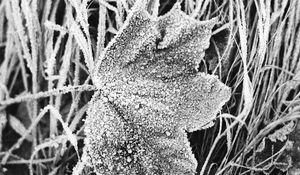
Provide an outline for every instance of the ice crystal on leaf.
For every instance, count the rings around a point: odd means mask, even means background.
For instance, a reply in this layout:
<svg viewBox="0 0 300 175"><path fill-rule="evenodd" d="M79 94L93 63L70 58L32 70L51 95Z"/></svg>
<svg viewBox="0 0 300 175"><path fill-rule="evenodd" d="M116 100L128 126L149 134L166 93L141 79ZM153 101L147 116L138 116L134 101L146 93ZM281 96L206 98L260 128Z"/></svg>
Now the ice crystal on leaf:
<svg viewBox="0 0 300 175"><path fill-rule="evenodd" d="M198 72L197 67L209 45L209 41L215 20L201 22L191 18L180 10L178 3L166 15L159 17L152 17L142 6L135 5L119 32L106 48L102 55L93 75L93 82L102 91L95 95L90 103L85 129L86 135L84 151L88 162L98 174L145 174L149 175L166 174L178 175L195 173L197 162L193 155L185 132L198 130L212 120L230 96L230 89L220 82L217 77Z"/></svg>

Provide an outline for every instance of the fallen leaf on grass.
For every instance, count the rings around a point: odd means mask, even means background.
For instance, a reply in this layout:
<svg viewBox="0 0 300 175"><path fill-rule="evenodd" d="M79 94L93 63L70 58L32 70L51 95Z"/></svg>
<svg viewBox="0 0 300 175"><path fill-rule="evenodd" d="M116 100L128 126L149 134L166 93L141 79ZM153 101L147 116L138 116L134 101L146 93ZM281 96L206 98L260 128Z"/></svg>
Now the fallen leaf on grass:
<svg viewBox="0 0 300 175"><path fill-rule="evenodd" d="M136 4L118 34L109 44L102 55L93 76L93 82L101 90L91 100L85 125L86 136L83 160L87 159L89 165L93 167L97 174L191 174L195 173L197 164L186 135L186 131L192 132L200 129L208 123L212 121L230 96L230 89L220 82L216 76L201 73L197 70L199 62L203 59L205 50L209 47L209 40L211 36L211 30L217 19L206 21L198 21L189 17L179 9L181 5L177 3L166 15L157 18L150 15L141 4Z"/></svg>

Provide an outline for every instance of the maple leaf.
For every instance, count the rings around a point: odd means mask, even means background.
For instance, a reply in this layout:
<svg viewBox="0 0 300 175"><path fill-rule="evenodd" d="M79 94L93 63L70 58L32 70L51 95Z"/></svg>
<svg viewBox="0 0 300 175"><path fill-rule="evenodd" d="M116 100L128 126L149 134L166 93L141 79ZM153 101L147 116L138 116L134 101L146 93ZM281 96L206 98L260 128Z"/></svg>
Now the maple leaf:
<svg viewBox="0 0 300 175"><path fill-rule="evenodd" d="M199 129L214 119L217 113L230 97L230 89L223 84L214 76L197 72L197 66L203 57L205 51L209 46L209 40L211 36L211 30L216 20L201 22L191 18L180 10L180 4L178 3L165 15L157 18L150 15L145 9L138 5L134 6L131 12L117 35L109 44L102 55L93 75L93 82L101 90L90 102L85 130L86 135L84 153L87 157L89 164L93 167L97 174L170 174L174 175L185 174L195 174L197 163L193 155L185 131L191 132Z"/></svg>

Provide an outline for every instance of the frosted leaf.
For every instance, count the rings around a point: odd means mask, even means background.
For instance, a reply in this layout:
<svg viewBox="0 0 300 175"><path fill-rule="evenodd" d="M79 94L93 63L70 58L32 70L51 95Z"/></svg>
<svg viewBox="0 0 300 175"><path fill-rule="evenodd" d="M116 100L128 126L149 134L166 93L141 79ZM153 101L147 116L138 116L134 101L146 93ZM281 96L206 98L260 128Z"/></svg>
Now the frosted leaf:
<svg viewBox="0 0 300 175"><path fill-rule="evenodd" d="M285 125L281 128L277 130L273 133L269 135L268 134L268 138L273 142L276 142L278 140L282 142L286 140L288 135L294 130L295 124L292 120L290 123L289 121L289 123Z"/></svg>
<svg viewBox="0 0 300 175"><path fill-rule="evenodd" d="M95 170L99 174L145 174L149 175L162 174L180 175L185 174L195 174L197 163L192 153L185 131L193 132L200 129L215 118L216 114L230 97L230 89L220 82L216 76L200 73L196 70L199 61L203 58L205 49L209 47L209 39L211 35L211 29L215 21L199 22L189 17L180 10L178 4L167 14L158 18L149 15L147 11L142 8L134 7L118 34L109 44L103 53L93 75L93 82L101 91L101 95L95 95L90 103L85 130L87 136L85 140L85 152L88 157L89 164L93 165Z"/></svg>

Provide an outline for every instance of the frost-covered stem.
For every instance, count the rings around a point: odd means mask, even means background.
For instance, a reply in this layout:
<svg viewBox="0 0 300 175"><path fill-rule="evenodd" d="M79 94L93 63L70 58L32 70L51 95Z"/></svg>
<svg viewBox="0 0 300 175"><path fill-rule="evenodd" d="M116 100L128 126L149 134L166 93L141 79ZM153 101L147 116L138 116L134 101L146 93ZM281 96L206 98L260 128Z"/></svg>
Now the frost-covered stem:
<svg viewBox="0 0 300 175"><path fill-rule="evenodd" d="M213 152L213 151L217 145L217 144L221 138L222 137L221 134L222 129L221 127L221 123L220 126L219 131L217 136L214 140L213 144L210 148L210 150L201 169L200 174L200 175L204 175L206 168L207 165Z"/></svg>
<svg viewBox="0 0 300 175"><path fill-rule="evenodd" d="M28 0L25 0L21 1L21 6L25 17L29 35L30 41L31 50L32 62L32 69L33 67L32 76L32 88L33 94L34 94L38 93L39 89L38 76L39 55L38 57L39 49L37 42L38 44L39 42L39 36L36 34L41 33L41 32L38 19L37 8L37 2L35 1L34 0L31 7ZM33 106L32 117L34 121L38 114L38 103L35 99L35 101L33 101ZM33 148L36 146L37 142L36 131L37 133L36 128L34 128L33 133Z"/></svg>
<svg viewBox="0 0 300 175"><path fill-rule="evenodd" d="M204 12L208 6L210 1L208 0L198 0L196 6L196 7L191 15L192 18L196 18L199 14L201 16Z"/></svg>
<svg viewBox="0 0 300 175"><path fill-rule="evenodd" d="M238 6L237 15L238 31L240 36L241 50L241 55L243 66L243 85L244 107L242 111L239 115L238 117L241 118L247 117L252 107L253 97L253 87L252 83L248 74L247 65L247 57L248 53L247 46L247 30L245 16L245 8L242 0L236 0Z"/></svg>
<svg viewBox="0 0 300 175"><path fill-rule="evenodd" d="M101 53L104 49L105 36L106 32L106 24L105 26L106 20L106 14L107 12L106 7L101 4L99 4L99 20L97 36L97 42L96 53L95 62L97 62Z"/></svg>
<svg viewBox="0 0 300 175"><path fill-rule="evenodd" d="M82 51L83 51L86 65L88 68L89 73L93 73L92 72L94 65L94 63L92 51L92 46L90 37L88 20L87 13L87 9L86 4L87 6L87 1L83 1L82 3L79 3L79 1L71 0L69 0L70 4L74 7L77 13L77 15L75 20L73 23L73 27L71 27L71 31L74 26L75 28L75 30L73 31L75 35L75 39L77 40L79 44L84 44L80 42L83 41L86 43L85 46L81 47ZM77 22L79 23L83 30L83 33L85 34L85 38L81 30L77 24ZM75 22L76 20L76 24Z"/></svg>
<svg viewBox="0 0 300 175"><path fill-rule="evenodd" d="M196 2L196 6L192 14L191 13L191 17L195 18L198 14L200 12L203 1L204 0L199 0Z"/></svg>
<svg viewBox="0 0 300 175"><path fill-rule="evenodd" d="M40 98L43 98L56 95L63 94L76 91L95 91L97 88L95 86L84 84L86 85L70 86L64 87L50 90L48 91L43 92L39 92L35 94L30 94L18 96L15 98L8 99L4 101L0 101L0 105L6 106L9 105L16 103L18 103L32 100L36 100Z"/></svg>
<svg viewBox="0 0 300 175"><path fill-rule="evenodd" d="M48 68L50 69L48 73L50 77L53 76L53 72L55 65L55 58L60 46L62 40L64 36L63 32L62 34L61 32L58 38L53 51L50 56L50 61L48 62L52 61L52 63L49 63ZM50 137L55 135L57 132L57 121L55 117L51 114L50 121ZM53 89L53 81L51 78L48 82L48 90ZM49 104L51 105L54 104L54 97L50 96L50 100ZM66 47L67 49L69 48L67 47ZM60 88L59 86L58 88Z"/></svg>
<svg viewBox="0 0 300 175"><path fill-rule="evenodd" d="M33 121L35 120L38 113L38 104L37 100L34 100L33 103L33 108L32 115ZM37 77L35 74L35 77L34 75L32 79L33 83L33 94L39 93L38 92L38 88ZM33 149L37 144L37 128L33 128L32 135L33 133Z"/></svg>

